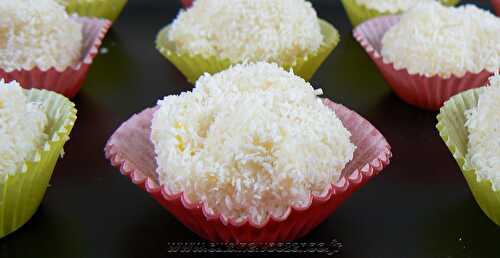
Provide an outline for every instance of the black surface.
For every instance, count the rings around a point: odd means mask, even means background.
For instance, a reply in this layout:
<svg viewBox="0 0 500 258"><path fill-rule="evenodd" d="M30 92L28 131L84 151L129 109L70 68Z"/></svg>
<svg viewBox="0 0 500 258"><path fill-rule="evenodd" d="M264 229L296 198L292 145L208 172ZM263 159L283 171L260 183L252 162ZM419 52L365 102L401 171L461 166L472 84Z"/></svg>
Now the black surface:
<svg viewBox="0 0 500 258"><path fill-rule="evenodd" d="M109 53L99 55L94 62L84 88L75 99L79 111L77 124L66 147L66 157L59 161L45 199L37 213L24 227L0 241L0 257L17 258L38 257L65 258L69 257L110 258L149 257L169 257L175 255L167 253L166 242L201 241L144 192L131 183L106 161L102 150L107 139L119 124L136 112L153 105L162 96L188 90L190 86L174 67L154 49L154 39L157 31L172 20L180 7L175 0L131 0L103 44ZM320 17L329 21L340 31L343 40L312 80L313 86L323 88L326 96L355 110L373 123L386 137L393 147L394 157L390 166L349 199L326 221L300 241L309 242L328 242L334 238L343 244L342 252L334 257L351 258L500 257L500 230L482 212L475 202L458 167L435 130L436 113L418 110L403 103L391 91L368 57L351 36L351 27L339 2L334 0L313 1ZM485 8L491 7L484 1L475 1Z"/></svg>

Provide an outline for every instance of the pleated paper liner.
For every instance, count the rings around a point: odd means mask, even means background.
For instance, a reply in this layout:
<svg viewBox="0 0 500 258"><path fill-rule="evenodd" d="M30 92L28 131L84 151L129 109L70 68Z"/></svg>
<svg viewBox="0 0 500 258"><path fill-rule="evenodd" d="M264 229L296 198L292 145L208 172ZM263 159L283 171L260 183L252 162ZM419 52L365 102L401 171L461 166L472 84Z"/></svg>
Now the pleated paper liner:
<svg viewBox="0 0 500 258"><path fill-rule="evenodd" d="M311 196L307 208L290 207L283 217L269 217L264 223L257 225L250 221L245 221L237 223L221 215L215 214L202 203L190 203L182 193L173 195L159 184L156 166L154 147L150 139L150 131L151 121L156 108L147 109L131 118L120 126L108 141L105 150L106 157L120 170L122 174L130 178L132 182L147 192L188 228L202 237L210 241L218 241L242 243L247 242L265 242L290 241L305 235L327 218L341 203L373 177L379 174L389 163L392 155L389 145L381 133L363 118L354 112L341 105L325 100L324 104L333 109L346 127L352 134L351 140L356 144L357 148L353 159L342 172L342 178L330 187L324 196Z"/></svg>
<svg viewBox="0 0 500 258"><path fill-rule="evenodd" d="M167 40L166 34L170 27L168 26L159 32L156 42L157 49L181 71L187 78L190 83L194 84L199 77L205 73L213 74L224 70L230 67L233 63L227 59L220 59L214 56L208 57L204 57L200 55L192 55L188 53L177 53L174 43ZM295 74L307 80L311 78L323 62L330 54L340 40L338 32L332 25L325 21L320 20L321 31L324 37L323 42L320 47L316 52L298 60L293 64L282 65L288 71L291 67Z"/></svg>
<svg viewBox="0 0 500 258"><path fill-rule="evenodd" d="M376 65L386 81L398 96L407 103L426 110L438 110L443 104L447 100L452 96L467 89L476 88L486 84L492 73L485 70L477 74L468 72L463 77L457 77L453 75L448 78L444 78L437 75L431 77L415 74L411 74L405 69L396 69L392 63L385 63L381 55L382 43L382 39L387 30L399 22L400 16L382 16L365 22L354 29L353 34L356 39L365 50Z"/></svg>
<svg viewBox="0 0 500 258"><path fill-rule="evenodd" d="M500 15L500 0L492 0L491 2L494 9L497 15Z"/></svg>
<svg viewBox="0 0 500 258"><path fill-rule="evenodd" d="M101 19L73 16L71 17L83 25L83 45L82 56L78 63L71 66L62 71L52 68L46 70L42 70L36 67L30 70L17 70L7 71L0 68L0 78L4 79L8 82L15 80L19 82L22 87L27 89L34 88L44 89L56 92L64 95L70 98L74 97L80 89L87 75L89 68L93 61L94 57L98 54L98 50L106 33L111 25L110 21Z"/></svg>
<svg viewBox="0 0 500 258"><path fill-rule="evenodd" d="M385 16L389 15L400 14L401 12L396 13L384 12L380 12L376 10L369 8L362 4L358 4L357 0L341 0L342 3L350 21L353 26L354 27L368 20L381 16ZM442 4L450 6L458 4L459 0L439 0Z"/></svg>
<svg viewBox="0 0 500 258"><path fill-rule="evenodd" d="M125 6L128 0L56 0L60 3L66 7L66 10L69 14L76 13L80 16L90 17L94 17L106 19L111 21L115 21Z"/></svg>
<svg viewBox="0 0 500 258"><path fill-rule="evenodd" d="M477 106L479 95L483 92L484 88L478 88L463 92L453 97L445 103L437 117L438 121L437 128L443 140L446 144L459 166L477 203L488 217L500 227L500 190L494 191L490 180L479 180L474 169L466 157L467 153L468 137L468 131L465 125L466 120L465 111Z"/></svg>
<svg viewBox="0 0 500 258"><path fill-rule="evenodd" d="M68 139L76 119L76 110L73 103L66 98L58 94L43 90L34 89L25 91L30 101L39 103L48 118L48 124L46 130L48 136L48 140L43 147L38 150L33 160L27 160L19 171L12 175L7 175L0 177L0 238L18 229L30 219L37 209L42 200L51 177L55 165L63 150L63 146Z"/></svg>
<svg viewBox="0 0 500 258"><path fill-rule="evenodd" d="M184 8L190 7L192 4L193 0L181 0L181 2Z"/></svg>

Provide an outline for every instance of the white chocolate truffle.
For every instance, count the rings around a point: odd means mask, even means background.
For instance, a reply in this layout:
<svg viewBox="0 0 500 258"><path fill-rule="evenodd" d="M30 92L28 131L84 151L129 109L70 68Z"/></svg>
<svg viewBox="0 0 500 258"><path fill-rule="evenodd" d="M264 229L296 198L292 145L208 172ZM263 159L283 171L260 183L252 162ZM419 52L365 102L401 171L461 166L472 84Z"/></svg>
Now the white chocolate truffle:
<svg viewBox="0 0 500 258"><path fill-rule="evenodd" d="M456 7L446 7L434 2L417 5L401 16L401 21L390 29L384 36L382 42L382 55L385 62L394 64L396 69L406 68L410 74L417 74L429 76L437 75L446 78L452 75L460 77L467 72L478 73L484 70L495 72L500 68L500 19L488 12L471 5Z"/></svg>
<svg viewBox="0 0 500 258"><path fill-rule="evenodd" d="M82 52L82 25L70 18L65 11L64 7L53 0L0 0L0 67L6 71L19 70L23 69L28 70L37 67L44 71L53 67L61 71L72 65L77 63L81 56Z"/></svg>
<svg viewBox="0 0 500 258"><path fill-rule="evenodd" d="M264 61L282 64L293 64L298 58L302 58L318 50L323 40L317 15L310 2L303 0L196 0L192 7L186 10L182 10L172 24L170 30L165 35L169 41L174 42L178 52L185 52L195 55L201 55L205 57L213 56L223 59L229 59L232 63Z"/></svg>
<svg viewBox="0 0 500 258"><path fill-rule="evenodd" d="M168 96L158 102L159 108L153 117L151 139L155 147L160 183L173 193L184 192L191 202L205 202L208 208L217 213L239 222L248 219L257 224L263 223L270 214L280 218L291 205L303 207L308 203L310 194L319 195L340 178L342 169L352 159L355 147L350 140L350 134L333 111L323 104L317 96L322 90L314 90L311 85L291 72L286 72L275 64L258 63L238 65L214 75L207 74L198 80L193 91L176 96Z"/></svg>
<svg viewBox="0 0 500 258"><path fill-rule="evenodd" d="M490 85L479 95L478 106L466 112L467 120L466 125L469 133L468 144L468 153L467 158L475 169L478 180L487 180L491 181L494 190L500 190L500 74L490 78Z"/></svg>
<svg viewBox="0 0 500 258"><path fill-rule="evenodd" d="M22 166L26 160L33 159L35 153L37 149L42 147L47 137L44 131L48 121L46 115L42 112L37 104L29 101L25 94L25 90L22 89L17 82L4 83L1 79L0 84L0 176L11 175L22 170Z"/></svg>
<svg viewBox="0 0 500 258"><path fill-rule="evenodd" d="M395 14L409 9L417 4L423 2L428 2L436 0L355 0L357 4L362 5L369 9L375 10L382 13L388 13Z"/></svg>

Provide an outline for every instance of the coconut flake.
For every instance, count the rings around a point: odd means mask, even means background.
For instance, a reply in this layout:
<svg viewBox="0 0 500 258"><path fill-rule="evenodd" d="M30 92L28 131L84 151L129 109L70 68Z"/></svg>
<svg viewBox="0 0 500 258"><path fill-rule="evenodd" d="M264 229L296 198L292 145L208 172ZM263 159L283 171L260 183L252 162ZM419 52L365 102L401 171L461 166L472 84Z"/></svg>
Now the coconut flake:
<svg viewBox="0 0 500 258"><path fill-rule="evenodd" d="M37 67L43 70L47 70L53 67L60 71L76 63L80 59L82 50L82 25L70 18L65 11L64 7L53 0L0 0L0 67L6 71L19 70L23 69L28 70Z"/></svg>
<svg viewBox="0 0 500 258"><path fill-rule="evenodd" d="M406 68L410 74L418 74L428 76L438 75L446 78L452 75L459 77L463 76L466 72L477 73L486 70L496 73L500 66L500 19L488 12L471 5L467 5L456 8L443 6L436 2L420 4L403 14L399 23L391 28L384 36L382 42L382 55L385 63L393 63L396 69Z"/></svg>
<svg viewBox="0 0 500 258"><path fill-rule="evenodd" d="M215 75L205 75L198 80L193 91L166 97L158 102L159 108L153 117L151 139L154 144L160 182L174 193L184 192L192 202L205 202L208 208L236 221L250 219L259 225L269 215L282 216L290 205L301 206L307 205L310 194L320 195L331 184L338 180L344 167L352 158L355 147L350 140L350 134L332 110L325 106L317 96L320 91L315 91L311 85L291 72L286 72L275 64L259 63L238 65Z"/></svg>
<svg viewBox="0 0 500 258"><path fill-rule="evenodd" d="M186 10L182 10L172 24L166 36L169 41L174 42L178 52L186 52L194 55L199 54L206 57L213 56L230 60L234 63L250 61L262 61L275 62L281 64L293 64L298 58L302 58L318 50L323 40L317 14L309 1L300 0L196 0L192 7Z"/></svg>
<svg viewBox="0 0 500 258"><path fill-rule="evenodd" d="M467 158L475 169L478 180L490 180L495 191L500 189L500 75L496 74L495 76L491 77L489 87L486 87L479 97L478 105L470 110L466 111L467 120L466 125L469 133Z"/></svg>
<svg viewBox="0 0 500 258"><path fill-rule="evenodd" d="M40 109L39 104L29 101L25 94L25 92L16 81L6 83L0 79L0 175L2 176L14 174L21 171L25 161L35 159L36 150L42 147L47 138L44 130L48 123L46 115Z"/></svg>

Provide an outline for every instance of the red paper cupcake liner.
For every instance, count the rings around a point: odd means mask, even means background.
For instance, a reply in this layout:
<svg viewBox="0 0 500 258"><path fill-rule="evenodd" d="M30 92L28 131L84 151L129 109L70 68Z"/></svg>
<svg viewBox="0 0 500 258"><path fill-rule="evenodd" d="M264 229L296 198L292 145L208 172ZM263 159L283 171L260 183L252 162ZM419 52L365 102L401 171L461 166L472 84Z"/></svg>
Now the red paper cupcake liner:
<svg viewBox="0 0 500 258"><path fill-rule="evenodd" d="M482 86L488 82L488 78L494 73L484 70L479 73L467 73L461 77L457 77L453 75L448 78L444 78L437 75L431 77L415 74L410 74L407 69L396 69L392 63L385 63L381 55L382 43L382 39L387 30L399 22L400 16L384 16L369 20L356 27L353 32L355 38L365 50L377 66L386 81L399 97L408 103L423 109L432 110L437 110L452 96L465 90Z"/></svg>
<svg viewBox="0 0 500 258"><path fill-rule="evenodd" d="M342 202L374 176L380 173L384 167L388 165L392 156L389 145L383 135L366 120L354 112L341 105L325 100L324 104L334 110L345 126L352 134L351 140L357 147L353 159L342 172L342 176L338 183L332 184L327 194L321 197L317 196L311 196L309 205L305 208L290 207L283 217L278 218L272 217L260 226L247 221L238 224L224 217L211 213L202 203L194 204L189 202L182 193L174 195L169 194L167 190L159 185L155 157L154 147L149 137L152 117L157 108L147 109L131 118L120 126L109 140L105 148L105 154L113 166L118 167L122 174L130 178L132 182L147 192L188 228L203 238L212 241L234 242L238 243L290 241L298 238L308 233L330 215Z"/></svg>
<svg viewBox="0 0 500 258"><path fill-rule="evenodd" d="M83 50L81 59L78 63L71 66L62 71L51 68L47 70L42 70L37 67L30 70L20 70L6 71L0 68L0 77L9 82L16 79L23 88L29 89L34 88L50 90L64 95L69 98L74 97L80 89L86 77L88 70L96 55L104 37L111 25L110 21L102 19L72 16L72 19L74 19L83 25L82 31L83 35Z"/></svg>
<svg viewBox="0 0 500 258"><path fill-rule="evenodd" d="M193 1L194 0L181 0L182 5L186 8L191 6Z"/></svg>
<svg viewBox="0 0 500 258"><path fill-rule="evenodd" d="M492 5L497 15L500 15L500 0L492 0Z"/></svg>

